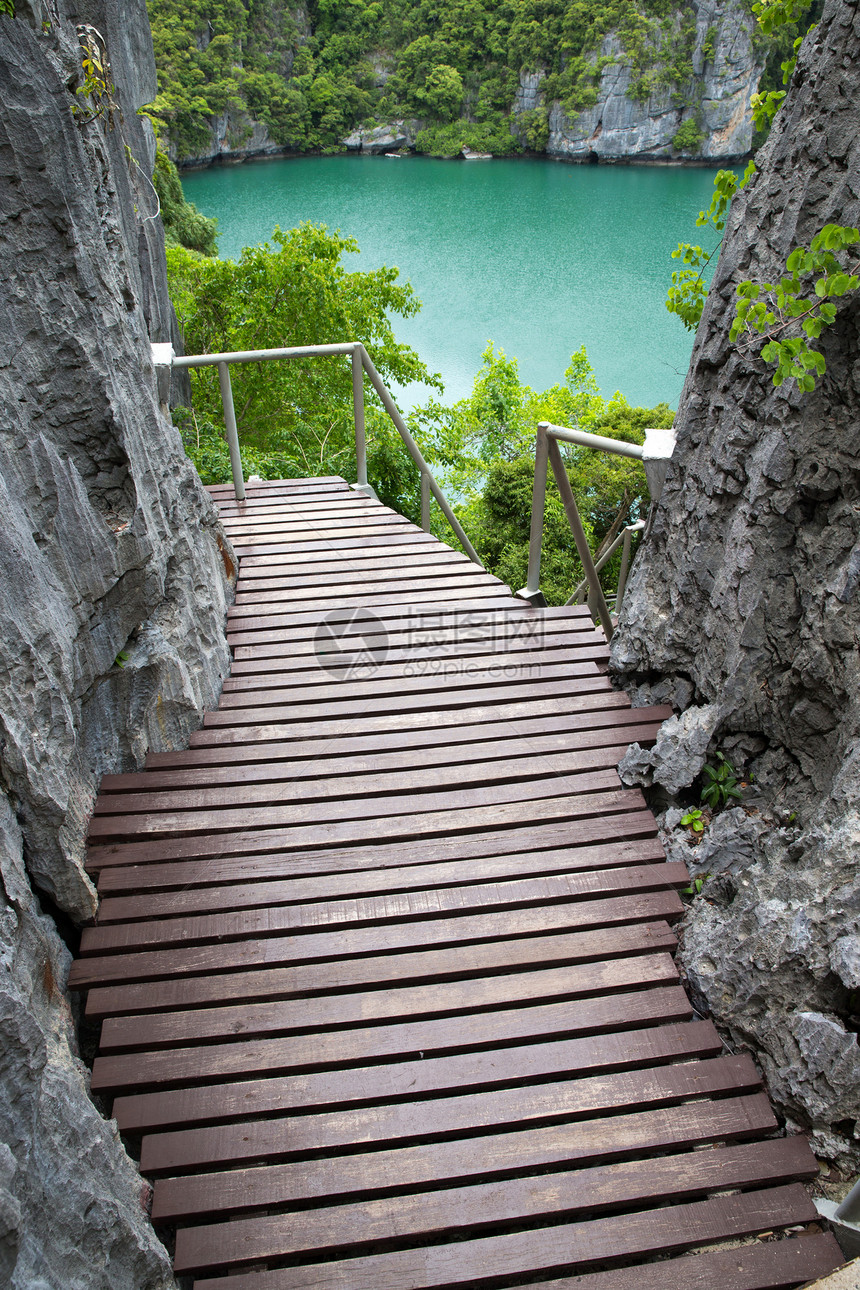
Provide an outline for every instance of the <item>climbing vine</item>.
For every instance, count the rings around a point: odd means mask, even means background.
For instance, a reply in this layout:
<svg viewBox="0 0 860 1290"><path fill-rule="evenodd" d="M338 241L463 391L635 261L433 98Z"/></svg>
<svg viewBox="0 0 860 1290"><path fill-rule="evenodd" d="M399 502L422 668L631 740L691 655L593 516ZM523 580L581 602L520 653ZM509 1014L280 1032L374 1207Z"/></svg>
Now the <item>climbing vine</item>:
<svg viewBox="0 0 860 1290"><path fill-rule="evenodd" d="M745 281L737 287L736 316L730 331L730 340L751 345L763 337L766 341L761 351L763 360L776 366L773 381L777 387L790 378L796 379L799 389L807 391L814 389L816 377L824 374L826 367L824 356L810 345L836 319L837 307L831 301L856 289L860 279L854 270L860 268L860 259L844 265L838 255L860 241L860 230L828 223L812 240L809 247L797 247L787 259L787 274L776 284ZM800 334L790 335L791 329L799 329Z"/></svg>
<svg viewBox="0 0 860 1290"><path fill-rule="evenodd" d="M81 24L76 28L81 49L82 83L76 90L76 95L86 102L86 106L76 103L70 108L80 127L104 116L111 131L114 127L114 118L117 114L121 122L122 114L114 97L115 87L111 80L111 73L105 40L97 29L89 24Z"/></svg>

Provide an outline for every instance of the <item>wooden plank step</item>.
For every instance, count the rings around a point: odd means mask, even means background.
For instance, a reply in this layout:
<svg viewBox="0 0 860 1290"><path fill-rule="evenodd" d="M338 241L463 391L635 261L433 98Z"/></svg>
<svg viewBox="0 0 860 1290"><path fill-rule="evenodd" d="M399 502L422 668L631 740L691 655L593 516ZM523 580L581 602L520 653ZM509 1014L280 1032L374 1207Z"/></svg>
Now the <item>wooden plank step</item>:
<svg viewBox="0 0 860 1290"><path fill-rule="evenodd" d="M223 1213L309 1201L321 1203L332 1197L346 1198L357 1192L365 1196L402 1187L425 1188L430 1184L519 1175L572 1163L584 1164L623 1158L639 1153L688 1148L725 1140L745 1140L773 1129L775 1121L764 1093L638 1111L634 1114L584 1119L548 1126L337 1157L319 1157L305 1161L274 1162L154 1181L153 1220Z"/></svg>
<svg viewBox="0 0 860 1290"><path fill-rule="evenodd" d="M204 732L206 742L184 750L146 755L145 772L173 768L226 766L235 767L237 762L326 756L330 752L333 757L353 753L382 754L397 750L438 748L441 741L436 732L445 729L444 744L455 745L495 741L508 738L525 739L560 734L569 737L568 747L591 747L594 739L607 740L606 731L618 726L621 739L627 734L627 727L644 722L657 728L663 717L650 711L612 703L607 694L591 709L563 712L536 717L512 714L507 720L516 723L513 730L506 729L495 710L490 709L490 720L464 720L461 712L457 724L441 725L433 720L432 714L422 714L421 721L413 721L413 728L389 728L390 722L384 718L369 719L367 731L344 722L328 729L328 737L321 735L319 727L299 724L289 727L289 737L283 734L249 743L247 730L225 735L218 744L212 741L220 738L217 732ZM244 744L240 759L228 741L238 739ZM455 718L448 712L444 717L450 724Z"/></svg>
<svg viewBox="0 0 860 1290"><path fill-rule="evenodd" d="M301 1253L335 1253L351 1247L394 1241L400 1243L412 1236L448 1238L467 1229L472 1232L517 1222L592 1214L622 1207L658 1205L664 1202L697 1199L718 1191L787 1182L817 1176L817 1163L804 1138L793 1138L774 1143L744 1143L716 1151L692 1152L502 1182L441 1190L304 1212L298 1224L294 1214L251 1217L230 1222L181 1229L177 1234L174 1268L178 1272L209 1270L228 1265Z"/></svg>
<svg viewBox="0 0 860 1290"><path fill-rule="evenodd" d="M398 797L376 799L381 811L392 806L392 815L378 817L369 808L362 817L321 821L315 828L310 822L314 815L310 808L256 808L251 821L239 812L224 812L219 820L190 812L149 822L146 817L127 817L144 825L133 832L146 839L110 842L110 838L129 838L131 826L114 817L93 818L91 833L106 840L89 848L87 868L95 872L106 864L138 863L270 850L403 840L418 835L446 835L553 820L567 821L578 816L616 815L643 810L644 801L639 790L606 790L574 795L561 777L552 782L537 781L535 791L526 792L527 786L505 785L497 789L469 790L463 794L469 804L455 803L455 794L433 793L435 809L410 814L410 806ZM621 820L617 836L627 836ZM431 803L421 801L418 806L429 807ZM233 832L244 825L245 831Z"/></svg>
<svg viewBox="0 0 860 1290"><path fill-rule="evenodd" d="M720 1055L722 1043L710 1022L694 1022L506 1048L468 1054L265 1079L247 1080L118 1097L113 1103L113 1114L124 1133L197 1124L342 1105L413 1099L422 1095L461 1092L586 1071L591 1074Z"/></svg>
<svg viewBox="0 0 860 1290"><path fill-rule="evenodd" d="M432 536L414 528L405 528L401 530L390 530L380 526L381 530L369 544L366 536L346 536L334 539L318 535L311 539L294 539L261 541L242 549L242 559L292 556L298 554L322 552L330 559L333 551L354 550L365 552L369 547L392 550L392 556L396 557L396 548L406 545L411 546L423 543L430 549L436 540Z"/></svg>
<svg viewBox="0 0 860 1290"><path fill-rule="evenodd" d="M242 829L293 827L318 822L364 821L370 837L376 836L376 815L383 814L388 825L398 815L415 815L420 819L424 814L527 802L535 806L538 799L565 798L565 816L595 814L603 810L639 809L642 803L635 791L621 789L617 772L612 768L594 772L572 773L536 779L470 787L460 790L430 789L412 798L385 791L366 799L343 798L305 804L301 802L270 806L254 806L237 810L230 806L198 810L189 805L184 809L125 815L93 816L89 831L90 840L151 835L211 834Z"/></svg>
<svg viewBox="0 0 860 1290"><path fill-rule="evenodd" d="M142 772L108 775L102 778L97 808L105 795L198 787L275 782L285 779L319 778L321 761L304 747L285 744L270 751L271 760L266 762L264 749L252 748L249 758L220 765L212 759L208 764L159 770L150 767ZM578 752L622 746L626 749L631 742L647 743L659 727L655 723L622 726L621 731L613 726L575 732L546 733L525 738L511 737L503 730L496 731L498 738L490 741L458 742L457 757L460 766L470 762L493 762L504 758ZM325 757L324 768L327 777L359 775L372 772L408 770L449 764L451 756L450 744L434 745L402 751L397 749ZM331 744L318 740L319 751L325 755Z"/></svg>
<svg viewBox="0 0 860 1290"><path fill-rule="evenodd" d="M432 690L400 694L362 697L360 709L357 700L349 697L349 688L335 696L329 693L324 700L295 699L287 705L270 705L261 712L252 695L245 706L226 706L207 712L204 721L204 729L243 725L258 725L264 717L271 723L326 721L352 717L353 729L358 722L378 716L393 716L402 723L411 721L415 725L417 715L428 711L440 715L445 709L450 713L460 712L474 720L482 705L506 705L525 700L534 710L542 700L550 705L551 710L560 711L564 699L583 698L589 706L602 696L612 700L611 682L593 665L589 665L589 674L562 679L529 681L528 676L483 690L479 687L447 688L435 697Z"/></svg>
<svg viewBox="0 0 860 1290"><path fill-rule="evenodd" d="M502 634L521 634L537 641L548 635L574 633L595 628L586 606L576 606L537 610L527 602L514 597L505 597L498 606L483 603L471 604L466 597L452 604L414 605L401 599L384 613L369 609L363 615L352 608L340 607L335 603L327 613L311 619L301 618L293 624L290 638L299 641L312 636L323 616L330 623L340 623L343 634L364 633L369 627L374 631L423 633L427 640L438 640L442 633L458 632L463 642L500 638ZM243 555L243 568L247 568L252 558ZM400 562L400 549L391 554Z"/></svg>
<svg viewBox="0 0 860 1290"><path fill-rule="evenodd" d="M113 1090L237 1078L242 1075L276 1074L334 1064L352 1064L407 1059L417 1053L440 1055L444 1052L492 1047L507 1043L532 1042L539 1038L637 1028L644 1024L665 1024L689 1020L693 1012L681 986L667 986L594 1000L586 999L474 1014L465 1025L453 1026L448 1018L308 1035L211 1044L141 1053L100 1056L94 1062L91 1087L96 1091Z"/></svg>
<svg viewBox="0 0 860 1290"><path fill-rule="evenodd" d="M448 691L462 689L480 690L487 685L497 689L501 679L507 685L524 684L537 693L544 684L552 683L551 691L565 690L565 683L575 677L591 680L600 674L593 660L585 658L536 663L531 655L512 663L424 672L414 667L386 676L372 675L366 679L362 673L330 676L325 671L325 654L318 656L321 676L314 682L237 676L231 688L223 691L219 703L220 711L232 707L247 707L259 704L272 707L282 704L315 702L320 699L329 700L376 698L392 694L408 696L410 704L414 695L430 691L438 694L441 706ZM594 687L583 687L585 693Z"/></svg>
<svg viewBox="0 0 860 1290"><path fill-rule="evenodd" d="M454 948L393 953L263 970L223 973L216 976L186 977L91 989L87 998L87 1016L118 1016L131 1012L172 1010L190 1006L281 998L397 983L404 985L442 978L451 979L507 971L523 966L544 967L557 963L572 964L675 949L676 938L663 922L493 942L461 945Z"/></svg>
<svg viewBox="0 0 860 1290"><path fill-rule="evenodd" d="M429 948L554 931L572 931L659 920L676 921L683 913L683 906L675 891L662 890L650 893L489 913L388 924L382 928L362 927L257 937L250 940L172 947L168 951L152 950L84 956L76 959L70 972L70 988L78 989L110 982L130 982L160 977L309 962L316 959Z"/></svg>
<svg viewBox="0 0 860 1290"><path fill-rule="evenodd" d="M146 1174L301 1154L308 1152L442 1137L451 1134L522 1126L533 1121L592 1116L596 1113L628 1111L701 1097L756 1091L762 1082L750 1058L744 1056L707 1059L689 1063L504 1089L377 1106L238 1122L148 1135L141 1142L141 1170Z"/></svg>
<svg viewBox="0 0 860 1290"><path fill-rule="evenodd" d="M217 940L346 925L374 924L380 931L386 922L431 918L447 913L463 916L492 907L541 906L552 903L587 902L593 907L588 911L599 922L599 913L593 906L595 899L640 892L674 890L690 880L686 866L676 862L550 875L435 889L390 892L375 896L282 905L269 903L235 910L115 924L106 923L82 930L81 954L99 954L145 946L186 945L194 941Z"/></svg>
<svg viewBox="0 0 860 1290"><path fill-rule="evenodd" d="M697 1246L815 1220L816 1211L801 1185L794 1184L743 1194L514 1233L314 1265L310 1282L308 1266L195 1280L195 1290L305 1290L311 1283L315 1290L391 1290L440 1290L467 1286L487 1277L583 1270L608 1261L684 1250Z"/></svg>
<svg viewBox="0 0 860 1290"><path fill-rule="evenodd" d="M602 964L572 965L452 982L424 984L342 995L227 1005L105 1019L100 1042L101 1051L183 1044L213 1039L244 1038L295 1032L304 1033L325 1027L372 1024L418 1017L472 1013L517 1002L529 1005L539 1002L605 994L678 981L678 972L669 954L652 954L614 959Z"/></svg>
<svg viewBox="0 0 860 1290"><path fill-rule="evenodd" d="M333 583L325 588L325 593L340 604L348 603L352 598L359 597L362 603L372 603L366 598L380 594L396 596L405 594L413 598L418 595L427 600L431 592L448 594L464 589L470 592L474 589L486 587L509 590L501 580L472 566L471 570L455 569L419 579L396 578ZM300 607L305 601L320 600L322 589L317 581L316 585L284 587L249 588L242 582L228 616L230 622L236 621L247 615L261 614L266 606L272 606L264 612L276 612L279 607Z"/></svg>
<svg viewBox="0 0 860 1290"><path fill-rule="evenodd" d="M537 654L542 661L555 662L561 659L586 659L595 656L606 647L600 631L582 631L574 633L556 633L539 641L520 633L497 640L459 642L455 639L433 640L422 639L422 633L402 632L395 636L384 633L376 635L363 634L357 647L348 638L339 639L339 652L326 655L326 668L329 675L354 668L364 660L367 666L373 665L381 677L398 675L404 668L412 667L417 675L442 674L454 666L481 666L485 659L501 656L502 666L521 663L525 654ZM243 647L236 652L232 673L236 679L257 675L303 674L320 667L316 638L296 643L288 657L271 646Z"/></svg>
<svg viewBox="0 0 860 1290"><path fill-rule="evenodd" d="M321 779L318 763L314 773L303 776L282 775L258 784L246 779L241 784L128 793L101 794L95 802L94 815L128 815L143 813L214 809L336 800L342 803L352 797L370 798L381 794L404 793L424 793L430 790L450 790L455 783L459 789L574 774L589 777L589 782L605 788L619 783L615 776L605 780L595 780L590 773L613 772L629 746L620 743L599 750L560 752L522 753L518 756L491 758L478 762L466 762L455 767L440 765L412 769L398 768Z"/></svg>
<svg viewBox="0 0 860 1290"><path fill-rule="evenodd" d="M577 1277L541 1282L541 1290L715 1290L796 1290L808 1281L833 1270L841 1258L841 1252L830 1234L804 1234L765 1241L722 1251L695 1254L629 1267Z"/></svg>
<svg viewBox="0 0 860 1290"><path fill-rule="evenodd" d="M233 764L238 760L233 744L243 744L241 760L272 756L271 745L288 743L297 757L322 755L328 747L334 755L363 751L371 752L436 746L440 741L439 732L444 730L444 742L455 744L561 731L579 735L617 725L623 728L642 720L643 709L632 709L616 691L594 696L567 696L554 701L527 700L496 706L482 705L465 713L459 709L413 714L398 713L327 722L259 723L255 727L194 731L191 746L182 752L147 754L146 768L158 769L170 766ZM253 744L268 745L255 750Z"/></svg>
<svg viewBox="0 0 860 1290"><path fill-rule="evenodd" d="M529 641L531 648L536 648L545 634L569 636L575 641L578 631L593 630L592 619L579 615L569 620L554 620L549 626L534 616L534 611L520 609L521 601L501 598L498 603L486 600L474 602L461 600L454 605L443 602L414 604L409 600L409 611L396 614L394 605L382 608L338 606L336 599L326 612L318 610L290 626L290 639L299 649L303 642L314 641L321 622L337 624L339 634L345 642L352 636L384 635L392 646L418 640L426 645L460 639L465 644L495 642L515 638ZM251 636L247 644L240 642L236 647L239 659L258 652L266 645L280 646L283 654L283 636L257 633Z"/></svg>
<svg viewBox="0 0 860 1290"><path fill-rule="evenodd" d="M408 584L423 583L425 579L435 579L451 574L480 572L467 557L446 548L429 555L423 547L417 545L414 555L401 551L396 568L392 568L390 560L369 556L354 556L350 559L311 562L285 561L241 571L239 580L244 593L325 586L337 592L345 583L371 587L402 581Z"/></svg>
<svg viewBox="0 0 860 1290"><path fill-rule="evenodd" d="M268 690L311 683L327 687L329 693L333 685L351 686L367 677L382 686L406 680L432 680L442 685L449 681L490 676L497 682L509 676L515 679L522 671L535 678L593 673L589 665L605 646L605 642L593 641L591 632L586 637L590 644L556 650L549 654L542 650L529 650L514 654L509 651L445 659L439 655L389 660L373 658L368 651L344 654L340 642L321 642L298 675L281 681L278 668L265 669L259 661L253 669L246 666L225 681L226 693L256 689ZM369 658L360 672L354 664L343 660Z"/></svg>
<svg viewBox="0 0 860 1290"><path fill-rule="evenodd" d="M609 842L600 846L541 851L475 859L468 867L459 862L416 863L401 868L384 867L282 879L276 876L266 881L237 881L237 874L226 869L226 877L211 876L208 886L189 887L183 882L181 890L162 892L147 891L127 897L103 897L98 912L98 924L185 915L195 913L342 898L403 890L428 890L434 887L456 887L527 876L542 876L582 869L595 870L647 863L659 864L665 859L659 838Z"/></svg>
<svg viewBox="0 0 860 1290"><path fill-rule="evenodd" d="M297 878L321 874L364 871L461 860L480 860L503 855L518 855L563 848L573 853L593 844L609 848L629 841L654 843L657 831L653 816L646 809L617 816L591 817L559 823L530 823L525 827L486 831L480 834L413 840L363 847L267 852L264 845L258 854L249 853L172 863L120 864L100 869L98 881L101 892L135 892L159 888L204 886L218 881L229 884L253 880L278 879L288 872ZM662 859L649 849L640 860ZM571 868L587 867L572 859Z"/></svg>

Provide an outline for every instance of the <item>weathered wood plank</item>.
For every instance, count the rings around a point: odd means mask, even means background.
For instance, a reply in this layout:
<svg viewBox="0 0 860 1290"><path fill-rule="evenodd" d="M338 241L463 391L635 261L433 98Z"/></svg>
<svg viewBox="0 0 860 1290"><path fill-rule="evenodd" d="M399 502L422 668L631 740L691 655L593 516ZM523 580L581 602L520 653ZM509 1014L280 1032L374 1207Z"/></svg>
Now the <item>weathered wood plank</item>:
<svg viewBox="0 0 860 1290"><path fill-rule="evenodd" d="M635 843L649 848L639 859L662 861L663 852L650 849L656 845L656 827L653 815L645 809L618 816L599 816L557 823L530 823L523 827L428 839L416 837L406 841L353 847L295 851L283 850L251 852L229 856L164 863L133 864L102 868L99 874L100 892L135 892L160 888L205 886L215 882L232 883L280 878L287 873L298 879L306 876L364 871L466 860L481 860L497 856L512 856L563 848L572 855L570 868L588 867L587 847L596 844L600 851ZM574 856L583 850L582 865Z"/></svg>
<svg viewBox="0 0 860 1290"><path fill-rule="evenodd" d="M410 770L449 764L452 754L450 743L412 748L408 752L396 749L329 756L330 744L326 741L316 741L319 752L291 744L271 748L267 762L264 749L252 748L246 758L219 763L214 759L206 764L160 770L152 768L145 771L103 776L97 807L105 795L136 792L144 793L175 789L275 782L285 779L318 778L321 770L320 755L325 756L324 769L327 777L359 775L374 772ZM457 743L456 757L459 766L474 762L496 762L506 758L567 753L585 753L596 748L605 757L618 746L626 748L630 742L647 743L659 727L654 723L621 726L603 726L585 731L549 733L523 738L505 737L508 732L499 729L497 739Z"/></svg>
<svg viewBox="0 0 860 1290"><path fill-rule="evenodd" d="M743 1140L773 1129L776 1120L763 1093L622 1114L470 1138L375 1151L371 1153L260 1165L154 1180L153 1216L154 1220L233 1212L306 1200L320 1203L331 1197L393 1189L399 1186L422 1188L429 1184L521 1174L561 1164L582 1164L610 1160L639 1153L688 1148L722 1140Z"/></svg>
<svg viewBox="0 0 860 1290"><path fill-rule="evenodd" d="M167 951L153 950L78 957L72 965L69 987L77 989L108 982L127 982L216 971L229 971L361 954L465 944L469 941L564 930L569 931L659 920L676 921L684 911L676 892L660 891L638 895L487 913L389 924L384 927L339 928L323 932L309 930L300 935L256 937L250 940L172 947Z"/></svg>
<svg viewBox="0 0 860 1290"><path fill-rule="evenodd" d="M180 890L161 892L150 890L132 896L102 898L98 915L98 925L213 911L341 898L401 890L470 885L491 880L618 867L646 862L658 864L664 859L662 844L656 838L608 843L592 847L569 848L474 859L469 865L441 861L427 864L354 870L268 881L237 881L243 876L227 866L222 876L210 875L208 886L188 887L187 874ZM292 866L278 866L278 872L295 872Z"/></svg>
<svg viewBox="0 0 860 1290"><path fill-rule="evenodd" d="M305 777L290 775L256 784L247 779L237 786L225 785L130 793L100 795L95 804L94 815L108 815L214 809L330 800L345 801L349 796L367 798L379 794L424 792L429 789L449 789L456 783L460 789L470 785L482 786L505 781L532 780L552 776L615 770L629 745L620 743L597 751L543 752L535 756L525 752L511 759L502 756L479 762L377 772L332 777L320 778L320 767ZM614 776L608 783L618 783Z"/></svg>
<svg viewBox="0 0 860 1290"><path fill-rule="evenodd" d="M448 1018L316 1034L203 1045L194 1047L97 1057L93 1065L92 1088L99 1091L228 1079L244 1075L274 1074L334 1064L360 1064L370 1061L406 1059L418 1053L433 1055L554 1036L637 1028L644 1024L664 1024L688 1020L693 1012L681 986L667 986L594 1000L580 1000L474 1014L466 1027L453 1027Z"/></svg>
<svg viewBox="0 0 860 1290"><path fill-rule="evenodd" d="M177 1272L199 1271L297 1253L332 1253L353 1246L402 1240L411 1236L450 1237L456 1233L522 1221L600 1213L610 1208L638 1206L705 1197L711 1192L814 1177L818 1166L804 1138L794 1138L775 1143L748 1143L711 1151L624 1162L594 1168L410 1195L304 1212L299 1223L294 1215L269 1215L179 1230L174 1265Z"/></svg>
<svg viewBox="0 0 860 1290"><path fill-rule="evenodd" d="M467 1013L518 1002L527 1006L556 999L587 997L678 981L678 972L669 954L651 954L615 959L605 963L533 970L464 981L425 984L332 996L227 1005L105 1019L102 1028L100 1051L184 1044L213 1039L246 1038L294 1032L306 1033L322 1027L371 1024L443 1015Z"/></svg>
<svg viewBox="0 0 860 1290"><path fill-rule="evenodd" d="M474 1280L532 1272L579 1271L607 1261L689 1249L694 1246L812 1221L817 1213L801 1185L792 1185L696 1202L529 1231L320 1264L195 1281L195 1290L315 1290L401 1290L426 1290L469 1286Z"/></svg>
<svg viewBox="0 0 860 1290"><path fill-rule="evenodd" d="M552 702L527 700L495 707L485 705L469 710L362 716L361 720L340 720L329 722L261 723L252 727L195 731L189 749L180 752L147 754L146 768L160 769L175 766L209 766L289 754L297 757L320 756L329 751L333 757L352 752L376 753L394 750L433 747L443 741L453 746L463 743L563 732L579 735L617 726L623 728L644 719L642 709L632 709L616 691L597 696L571 696ZM234 744L243 744L241 757L237 756Z"/></svg>
<svg viewBox="0 0 860 1290"><path fill-rule="evenodd" d="M184 836L155 836L143 841L109 841L110 835L128 836L123 828L117 829L112 817L105 817L107 840L90 848L86 867L94 872L107 865L161 861L282 849L320 848L356 843L394 841L424 835L450 836L456 833L553 821L567 821L578 816L621 816L626 812L639 813L645 804L639 790L616 790L568 795L560 781L554 782L559 795L549 796L549 787L527 794L524 789L516 801L497 800L517 796L514 786L504 786L499 791L481 790L484 800L496 798L492 804L451 805L411 815L401 799L378 800L380 810L399 802L400 810L375 819L369 810L366 818L320 821L316 826L298 821L293 810L293 823L272 828L274 820L290 817L290 808L274 808L262 817L271 822L264 826L257 811L256 827L248 832L249 821L225 814L217 831L193 832L204 825L186 815L176 822ZM164 821L153 824L152 835L164 829ZM622 818L616 836L626 836ZM481 795L472 789L473 800ZM94 828L103 822L94 818ZM437 801L447 795L436 794ZM232 832L238 825L242 832Z"/></svg>
<svg viewBox="0 0 860 1290"><path fill-rule="evenodd" d="M665 922L591 930L583 932L462 945L453 948L355 958L254 971L220 973L217 977L183 977L90 989L86 1007L88 1017L118 1016L132 1012L169 1010L198 1005L260 1000L394 983L407 984L436 979L472 976L482 972L494 973L528 965L535 967L612 959L627 955L674 950L677 941Z"/></svg>
<svg viewBox="0 0 860 1290"><path fill-rule="evenodd" d="M100 925L82 930L81 954L98 954L147 946L186 945L195 941L231 939L342 925L372 924L381 932L385 923L420 920L448 913L463 916L492 907L543 906L551 903L588 902L594 923L600 922L600 913L593 903L598 899L641 892L673 890L690 880L685 864L665 863L531 877L526 879L409 891L387 892L382 895L294 904L266 904L221 912Z"/></svg>
<svg viewBox="0 0 860 1290"><path fill-rule="evenodd" d="M439 1137L458 1132L524 1126L530 1122L632 1110L716 1094L749 1092L760 1088L760 1077L749 1057L722 1057L689 1063L505 1089L363 1108L356 1108L166 1132L145 1136L141 1148L141 1168L144 1173L157 1173L342 1148Z"/></svg>
<svg viewBox="0 0 860 1290"><path fill-rule="evenodd" d="M113 1103L112 1113L123 1131L137 1133L146 1130L212 1122L365 1102L390 1102L430 1094L464 1092L550 1076L619 1070L719 1055L722 1045L715 1028L708 1021L652 1027L645 1029L433 1058L256 1080L248 1080L119 1097Z"/></svg>

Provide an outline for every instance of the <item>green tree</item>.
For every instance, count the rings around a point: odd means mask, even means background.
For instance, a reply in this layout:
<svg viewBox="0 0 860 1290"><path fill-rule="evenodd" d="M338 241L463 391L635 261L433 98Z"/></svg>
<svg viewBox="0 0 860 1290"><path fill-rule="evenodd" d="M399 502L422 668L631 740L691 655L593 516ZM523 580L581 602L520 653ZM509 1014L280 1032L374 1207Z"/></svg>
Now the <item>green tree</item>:
<svg viewBox="0 0 860 1290"><path fill-rule="evenodd" d="M440 389L441 384L411 348L396 341L389 315L412 316L421 306L409 285L397 283L398 270L384 267L370 272L347 272L342 263L343 254L358 250L354 240L309 224L290 231L274 230L271 244L245 249L237 261L208 259L178 246L167 251L171 291L188 353L274 348L362 340L386 383L422 381ZM333 357L285 362L236 365L232 368L234 399L245 471L273 478L337 473L355 480L354 426L351 376L348 358ZM230 478L216 369L205 368L192 371L193 412L178 413L187 449L206 483ZM385 501L410 515L417 511L418 475L370 387L366 388L370 474Z"/></svg>
<svg viewBox="0 0 860 1290"><path fill-rule="evenodd" d="M543 420L641 444L646 427L672 425L672 410L664 403L653 409L631 406L619 392L608 400L601 395L584 347L572 355L563 383L538 393L520 380L517 361L489 345L470 395L449 408L435 402L413 414L412 421L426 446L427 455L450 496L459 497L458 516L488 568L516 590L525 585L534 469L534 443L537 424ZM647 507L647 483L640 463L587 448L565 446L563 455L591 547L597 549L615 521L633 523ZM547 492L541 586L550 604L564 603L583 574L557 489L551 480ZM607 568L604 581L608 590L617 578L619 556Z"/></svg>
<svg viewBox="0 0 860 1290"><path fill-rule="evenodd" d="M161 216L168 246L182 246L209 256L216 255L217 220L204 216L193 204L186 201L176 167L161 150L157 150L153 181L159 200Z"/></svg>

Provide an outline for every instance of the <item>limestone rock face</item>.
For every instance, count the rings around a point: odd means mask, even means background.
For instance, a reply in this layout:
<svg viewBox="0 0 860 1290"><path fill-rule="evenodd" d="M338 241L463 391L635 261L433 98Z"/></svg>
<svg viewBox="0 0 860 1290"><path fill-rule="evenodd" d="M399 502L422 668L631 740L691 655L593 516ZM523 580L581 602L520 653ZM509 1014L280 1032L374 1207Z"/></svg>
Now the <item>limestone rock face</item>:
<svg viewBox="0 0 860 1290"><path fill-rule="evenodd" d="M754 20L742 0L700 0L697 9L691 102L685 102L672 88L661 88L642 101L632 98L629 92L635 76L618 38L610 35L603 42L599 57L611 60L603 67L596 105L569 119L558 102L549 106L549 138L546 155L566 160L670 160L679 156L672 143L682 123L692 119L700 128L702 139L698 147L684 151L687 156L725 161L748 153L752 142L751 95L756 91L763 67L753 48ZM538 99L534 72L522 77L515 112L536 106Z"/></svg>
<svg viewBox="0 0 860 1290"><path fill-rule="evenodd" d="M177 746L216 700L229 661L223 626L234 560L211 505L158 398L149 342L171 339L172 314L166 288L162 232L151 185L153 139L137 108L156 93L144 0L85 0L74 17L97 28L108 48L117 105L74 95L81 78L81 52L74 25L61 8L34 0L16 5L17 17L0 19L0 407L0 501L4 539L0 567L0 1231L0 1280L18 1290L156 1290L173 1284L167 1258L148 1224L140 1179L112 1130L87 1097L86 1071L77 1057L70 1005L64 990L69 955L38 901L78 922L92 915L95 894L83 868L87 821L102 772L138 765L147 748Z"/></svg>
<svg viewBox="0 0 860 1290"><path fill-rule="evenodd" d="M114 1123L105 1121L88 1098L88 1071L77 1055L71 1010L63 987L71 959L51 920L40 913L24 867L22 834L5 793L0 792L0 1091L0 1281L13 1290L94 1290L167 1290L174 1285L168 1255L156 1238L146 1215L148 1188L121 1147Z"/></svg>
<svg viewBox="0 0 860 1290"><path fill-rule="evenodd" d="M772 1090L792 1119L814 1126L822 1146L858 1157L856 1127L860 1073L856 987L860 957L860 887L857 876L860 786L860 385L860 305L849 296L821 340L828 371L813 393L799 395L793 383L774 388L769 370L753 351L728 343L738 280L777 280L793 247L807 243L826 222L860 225L860 139L855 111L860 89L860 21L856 4L833 0L803 47L789 94L757 163L760 170L733 208L676 418L678 444L663 494L630 581L612 651L612 668L640 699L687 687L692 702L713 717L711 749L723 748L755 777L745 803L759 824L728 881L709 879L688 915L684 942L688 971L704 1003L738 1040L754 1048L769 1074Z"/></svg>
<svg viewBox="0 0 860 1290"><path fill-rule="evenodd" d="M383 154L405 148L413 148L420 123L409 121L398 120L367 129L356 130L343 141L348 151L370 154Z"/></svg>
<svg viewBox="0 0 860 1290"><path fill-rule="evenodd" d="M217 162L228 164L238 164L246 160L287 155L290 149L275 142L270 136L268 128L264 122L257 121L246 112L238 109L229 109L224 113L209 119L210 139L203 149L192 155L181 157L181 164L185 167L208 165ZM177 160L175 147L168 149L172 159Z"/></svg>

